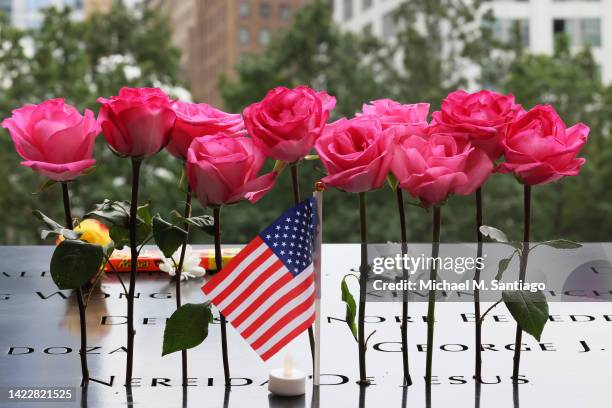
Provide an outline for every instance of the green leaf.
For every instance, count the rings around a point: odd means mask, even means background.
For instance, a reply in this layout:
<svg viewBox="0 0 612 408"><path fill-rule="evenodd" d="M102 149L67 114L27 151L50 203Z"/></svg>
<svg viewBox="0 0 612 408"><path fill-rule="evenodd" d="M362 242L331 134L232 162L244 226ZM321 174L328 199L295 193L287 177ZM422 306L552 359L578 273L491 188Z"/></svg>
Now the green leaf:
<svg viewBox="0 0 612 408"><path fill-rule="evenodd" d="M287 163L283 161L277 160L274 165L273 170L275 173L280 174L288 164L289 163Z"/></svg>
<svg viewBox="0 0 612 408"><path fill-rule="evenodd" d="M582 247L582 245L578 243L568 240L562 239L558 239L556 240L545 241L540 244L544 245L559 249L576 249Z"/></svg>
<svg viewBox="0 0 612 408"><path fill-rule="evenodd" d="M348 326L356 341L357 341L357 327L355 322L356 318L357 310L356 303L353 296L350 291L346 282L346 278L353 275L350 274L343 277L341 284L341 299L346 305L346 312L345 319Z"/></svg>
<svg viewBox="0 0 612 408"><path fill-rule="evenodd" d="M529 291L502 291L502 298L508 309L515 320L522 330L530 334L539 341L543 330L549 315L547 302L544 293L540 291L533 292Z"/></svg>
<svg viewBox="0 0 612 408"><path fill-rule="evenodd" d="M33 215L43 222L48 229L43 229L41 232L41 238L46 239L49 235L58 236L64 236L64 238L72 240L79 239L82 234L66 228L44 214L37 210L33 210Z"/></svg>
<svg viewBox="0 0 612 408"><path fill-rule="evenodd" d="M161 218L159 214L153 217L153 235L157 245L164 255L169 259L174 253L183 243L187 234L185 230L167 222Z"/></svg>
<svg viewBox="0 0 612 408"><path fill-rule="evenodd" d="M129 229L121 226L110 225L109 232L110 237L114 244L114 247L119 250L123 249L126 246L130 246Z"/></svg>
<svg viewBox="0 0 612 408"><path fill-rule="evenodd" d="M81 174L83 176L88 176L96 172L97 168L98 167L94 165L84 170Z"/></svg>
<svg viewBox="0 0 612 408"><path fill-rule="evenodd" d="M50 265L50 270L52 278L59 289L77 289L87 282L98 273L104 257L104 252L102 246L88 243L78 240L63 240L56 248L53 254Z"/></svg>
<svg viewBox="0 0 612 408"><path fill-rule="evenodd" d="M208 215L195 216L187 218L183 217L178 211L174 210L170 213L179 221L201 229L205 232L210 235L214 235L214 219L212 216Z"/></svg>
<svg viewBox="0 0 612 408"><path fill-rule="evenodd" d="M144 223L145 225L152 226L152 217L149 210L149 206L147 203L146 205L138 207L137 212L138 218L138 222L140 223Z"/></svg>
<svg viewBox="0 0 612 408"><path fill-rule="evenodd" d="M85 213L85 218L94 218L99 220L102 222L111 226L117 226L129 228L130 204L128 201L113 201L105 199L103 203L97 204L94 210L86 214Z"/></svg>
<svg viewBox="0 0 612 408"><path fill-rule="evenodd" d="M516 252L514 252L510 257L501 259L498 264L498 271L495 277L495 280L499 280L502 278L503 274L508 267L513 257Z"/></svg>
<svg viewBox="0 0 612 408"><path fill-rule="evenodd" d="M391 189L394 191L399 187L399 180L396 179L393 174L389 173L387 177L387 182Z"/></svg>
<svg viewBox="0 0 612 408"><path fill-rule="evenodd" d="M510 242L504 232L496 228L490 226L482 225L480 228L480 232L485 236L487 236L494 240L498 242L504 243L508 243Z"/></svg>
<svg viewBox="0 0 612 408"><path fill-rule="evenodd" d="M208 326L213 320L210 302L206 302L201 304L186 304L177 309L172 315L166 324L164 332L162 356L178 351L192 348L202 343L206 338L208 334Z"/></svg>

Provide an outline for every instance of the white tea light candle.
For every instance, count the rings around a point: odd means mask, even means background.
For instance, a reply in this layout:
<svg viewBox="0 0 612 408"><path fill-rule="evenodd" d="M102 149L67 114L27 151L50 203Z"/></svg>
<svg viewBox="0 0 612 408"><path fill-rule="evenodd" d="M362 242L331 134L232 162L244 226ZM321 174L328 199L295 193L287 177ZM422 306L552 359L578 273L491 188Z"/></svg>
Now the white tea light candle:
<svg viewBox="0 0 612 408"><path fill-rule="evenodd" d="M293 368L293 363L290 355L288 353L284 360L284 364L283 368L272 369L269 375L268 390L274 394L281 396L297 396L305 394L305 382L306 376L304 372Z"/></svg>

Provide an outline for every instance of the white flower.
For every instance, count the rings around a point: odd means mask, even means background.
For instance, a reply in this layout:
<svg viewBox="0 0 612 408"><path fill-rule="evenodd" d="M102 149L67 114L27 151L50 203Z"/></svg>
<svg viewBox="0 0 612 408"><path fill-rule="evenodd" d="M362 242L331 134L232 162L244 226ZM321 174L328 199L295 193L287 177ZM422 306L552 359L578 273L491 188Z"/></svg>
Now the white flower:
<svg viewBox="0 0 612 408"><path fill-rule="evenodd" d="M181 276L181 280L186 280L190 278L199 278L205 276L206 270L200 266L200 257L198 252L194 251L190 245L187 245L183 265ZM160 270L167 273L171 276L176 276L176 267L180 259L181 247L179 247L172 256L172 258L163 258L159 266Z"/></svg>

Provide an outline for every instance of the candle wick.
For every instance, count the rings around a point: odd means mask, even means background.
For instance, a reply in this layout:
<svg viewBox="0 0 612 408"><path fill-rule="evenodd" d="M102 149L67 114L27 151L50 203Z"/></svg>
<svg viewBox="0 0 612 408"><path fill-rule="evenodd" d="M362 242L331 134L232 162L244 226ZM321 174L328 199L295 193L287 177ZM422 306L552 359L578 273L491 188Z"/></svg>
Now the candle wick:
<svg viewBox="0 0 612 408"><path fill-rule="evenodd" d="M291 356L288 352L285 357L284 362L283 373L284 377L292 377L293 365L293 364Z"/></svg>

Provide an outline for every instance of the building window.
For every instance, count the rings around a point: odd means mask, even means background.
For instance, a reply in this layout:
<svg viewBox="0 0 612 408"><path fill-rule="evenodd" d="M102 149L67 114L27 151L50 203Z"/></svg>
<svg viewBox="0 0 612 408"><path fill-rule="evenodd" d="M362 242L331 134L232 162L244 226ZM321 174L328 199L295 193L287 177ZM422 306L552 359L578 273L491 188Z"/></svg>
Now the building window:
<svg viewBox="0 0 612 408"><path fill-rule="evenodd" d="M580 20L580 27L581 39L582 45L590 45L596 47L601 46L601 20L598 18L586 18Z"/></svg>
<svg viewBox="0 0 612 408"><path fill-rule="evenodd" d="M598 18L586 18L582 19L555 19L553 22L553 31L555 35L563 34L567 35L572 46L584 46L588 45L597 47L601 46L601 20Z"/></svg>
<svg viewBox="0 0 612 408"><path fill-rule="evenodd" d="M280 12L279 12L281 19L286 20L290 19L291 15L291 8L289 5L285 4L281 4L280 8Z"/></svg>
<svg viewBox="0 0 612 408"><path fill-rule="evenodd" d="M249 30L245 28L241 28L239 32L239 40L241 44L248 44L250 40L250 35Z"/></svg>
<svg viewBox="0 0 612 408"><path fill-rule="evenodd" d="M248 17L248 16L250 12L250 7L248 2L244 1L243 0L240 4L239 9L239 13L240 17Z"/></svg>
<svg viewBox="0 0 612 408"><path fill-rule="evenodd" d="M261 45L266 46L270 43L271 35L270 36L270 31L267 29L261 29L259 33L259 41Z"/></svg>
<svg viewBox="0 0 612 408"><path fill-rule="evenodd" d="M520 37L522 46L525 47L529 47L530 42L529 19L510 19L496 19L493 29L495 38L502 42L508 43L513 41L517 30Z"/></svg>
<svg viewBox="0 0 612 408"><path fill-rule="evenodd" d="M266 2L262 2L260 5L260 16L264 18L266 18L270 17L271 13L271 6L270 4Z"/></svg>
<svg viewBox="0 0 612 408"><path fill-rule="evenodd" d="M388 39L394 36L395 34L395 21L394 12L392 11L384 15L382 19L382 35L384 39Z"/></svg>
<svg viewBox="0 0 612 408"><path fill-rule="evenodd" d="M369 9L373 4L373 0L362 0L362 9L365 10Z"/></svg>
<svg viewBox="0 0 612 408"><path fill-rule="evenodd" d="M352 18L353 14L353 0L344 0L343 5L343 14L344 20L347 20Z"/></svg>

